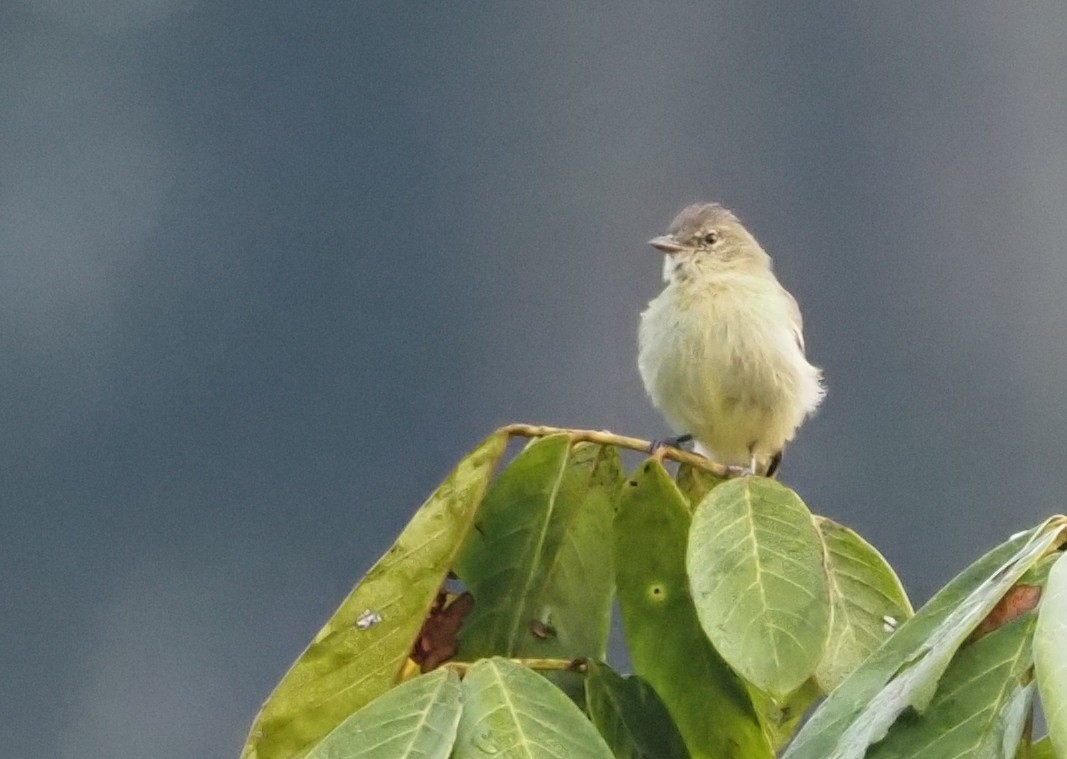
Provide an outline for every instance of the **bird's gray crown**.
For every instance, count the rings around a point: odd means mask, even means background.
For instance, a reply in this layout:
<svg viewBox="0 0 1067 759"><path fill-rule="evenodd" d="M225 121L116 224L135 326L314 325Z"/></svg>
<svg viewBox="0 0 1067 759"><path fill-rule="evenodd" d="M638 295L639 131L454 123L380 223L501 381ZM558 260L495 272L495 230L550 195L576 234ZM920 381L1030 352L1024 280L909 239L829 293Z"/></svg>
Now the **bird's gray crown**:
<svg viewBox="0 0 1067 759"><path fill-rule="evenodd" d="M668 233L679 241L688 239L702 229L716 226L728 221L737 223L737 219L733 213L717 203L697 203L684 208L676 217L668 228Z"/></svg>

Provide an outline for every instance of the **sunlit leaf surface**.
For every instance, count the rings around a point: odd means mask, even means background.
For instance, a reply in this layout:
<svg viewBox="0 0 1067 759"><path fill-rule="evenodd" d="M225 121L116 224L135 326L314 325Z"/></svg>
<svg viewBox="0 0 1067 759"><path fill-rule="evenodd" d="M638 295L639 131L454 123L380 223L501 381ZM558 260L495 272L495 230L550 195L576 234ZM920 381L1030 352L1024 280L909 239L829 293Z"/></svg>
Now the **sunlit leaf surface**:
<svg viewBox="0 0 1067 759"><path fill-rule="evenodd" d="M434 672L411 680L384 694L344 721L309 752L306 759L446 759L452 750L462 707L460 679L452 670L440 669Z"/></svg>
<svg viewBox="0 0 1067 759"><path fill-rule="evenodd" d="M310 747L353 713L394 685L429 610L471 526L494 469L506 447L507 435L497 432L469 454L417 512L391 548L352 591L272 693L254 723L241 759L287 759L304 756Z"/></svg>
<svg viewBox="0 0 1067 759"><path fill-rule="evenodd" d="M784 698L798 688L813 674L827 643L831 613L822 541L809 511L793 491L771 479L745 476L716 486L696 507L688 544L687 569L699 620L710 641L731 667L758 688L776 698Z"/></svg>
<svg viewBox="0 0 1067 759"><path fill-rule="evenodd" d="M464 707L460 721L454 759L487 759L494 757L513 759L613 759L611 751L593 725L566 695L538 674L520 665L501 658L480 660L469 671L463 681Z"/></svg>
<svg viewBox="0 0 1067 759"><path fill-rule="evenodd" d="M661 464L649 459L623 485L615 521L615 559L619 599L626 637L635 671L653 687L667 707L694 759L769 759L773 754L743 683L716 652L701 629L691 597L685 569L685 549L691 520L688 503Z"/></svg>
<svg viewBox="0 0 1067 759"><path fill-rule="evenodd" d="M826 694L835 687L890 635L895 628L912 616L913 611L901 583L888 563L872 546L851 530L829 519L816 516L816 524L826 547L826 563L833 614L827 648L814 675L820 687Z"/></svg>

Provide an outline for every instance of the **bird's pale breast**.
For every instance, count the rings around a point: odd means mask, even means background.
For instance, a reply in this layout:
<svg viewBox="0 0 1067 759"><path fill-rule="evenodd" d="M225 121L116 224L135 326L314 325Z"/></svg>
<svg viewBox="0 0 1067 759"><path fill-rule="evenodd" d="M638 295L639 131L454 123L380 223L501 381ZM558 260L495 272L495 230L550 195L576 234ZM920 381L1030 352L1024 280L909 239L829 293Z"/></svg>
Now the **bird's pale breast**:
<svg viewBox="0 0 1067 759"><path fill-rule="evenodd" d="M752 452L768 455L780 450L821 396L818 370L807 362L792 330L791 299L773 278L738 277L727 283L671 284L651 303L641 317L639 367L647 391L677 432L690 432L725 463L747 464Z"/></svg>

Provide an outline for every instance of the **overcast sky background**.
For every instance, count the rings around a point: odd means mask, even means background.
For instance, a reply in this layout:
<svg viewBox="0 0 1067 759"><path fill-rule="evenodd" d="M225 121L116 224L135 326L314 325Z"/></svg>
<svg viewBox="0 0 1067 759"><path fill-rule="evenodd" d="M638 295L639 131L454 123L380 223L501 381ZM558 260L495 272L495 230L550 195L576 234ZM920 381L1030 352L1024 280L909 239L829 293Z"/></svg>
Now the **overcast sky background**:
<svg viewBox="0 0 1067 759"><path fill-rule="evenodd" d="M848 523L886 553L918 603L991 545L1065 507L1063 500L1067 420L1067 5L1060 3L627 3L215 3L187 0L10 0L0 5L0 674L5 757L234 757L259 704L312 635L457 459L497 426L515 420L604 428L649 438L668 432L645 398L635 366L637 314L660 287L660 255L645 245L685 203L714 198L735 209L775 258L779 276L802 302L810 357L825 369L830 395L788 454L782 476L816 511Z"/></svg>

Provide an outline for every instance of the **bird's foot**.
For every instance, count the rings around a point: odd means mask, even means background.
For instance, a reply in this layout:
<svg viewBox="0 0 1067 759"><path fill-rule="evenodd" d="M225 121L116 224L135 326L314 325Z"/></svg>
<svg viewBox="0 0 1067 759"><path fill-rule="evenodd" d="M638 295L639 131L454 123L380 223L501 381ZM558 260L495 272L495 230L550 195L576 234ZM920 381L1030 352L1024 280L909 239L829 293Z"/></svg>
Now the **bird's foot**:
<svg viewBox="0 0 1067 759"><path fill-rule="evenodd" d="M657 440L653 440L650 445L648 452L654 454L661 449L667 447L685 450L684 445L693 441L693 435L688 433L676 437Z"/></svg>
<svg viewBox="0 0 1067 759"><path fill-rule="evenodd" d="M732 464L730 465L726 465L727 475L732 478L735 477L744 477L753 476L755 473L755 467L752 465L748 466Z"/></svg>

